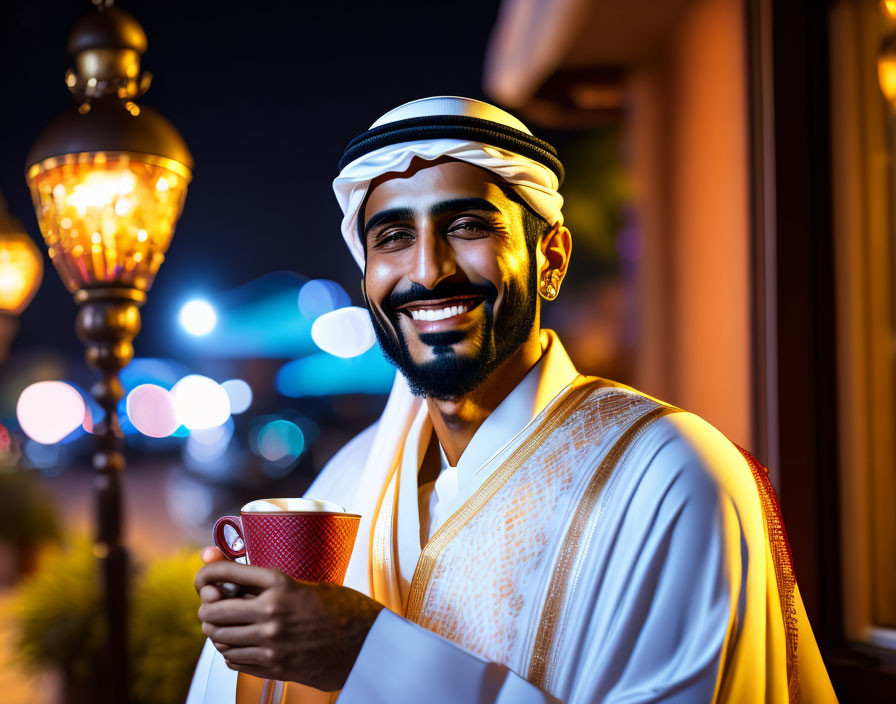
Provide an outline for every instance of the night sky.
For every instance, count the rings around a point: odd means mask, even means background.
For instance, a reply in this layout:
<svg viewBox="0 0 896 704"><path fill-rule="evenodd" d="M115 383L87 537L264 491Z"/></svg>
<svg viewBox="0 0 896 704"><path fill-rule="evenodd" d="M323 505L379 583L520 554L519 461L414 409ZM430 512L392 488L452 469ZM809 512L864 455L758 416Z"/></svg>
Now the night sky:
<svg viewBox="0 0 896 704"><path fill-rule="evenodd" d="M116 4L134 14L148 35L149 47L142 66L153 74L152 87L139 102L156 108L180 130L195 159L194 177L170 248L143 311L143 331L135 343L138 356L177 354L167 340L173 333L177 311L189 296L227 290L272 271L285 269L339 281L357 303L359 274L340 236L341 214L330 187L345 144L385 111L404 102L429 95L454 94L483 99L481 80L485 49L497 12L497 0L455 0L451 3L297 3L169 2L126 0ZM93 6L86 0L5 0L0 5L0 58L3 108L0 112L0 188L12 212L45 252L23 175L27 151L41 130L72 101L62 79L71 62L65 49L70 28ZM45 255L46 271L41 289L23 314L13 353L49 346L75 356L82 352L73 328L77 307Z"/></svg>

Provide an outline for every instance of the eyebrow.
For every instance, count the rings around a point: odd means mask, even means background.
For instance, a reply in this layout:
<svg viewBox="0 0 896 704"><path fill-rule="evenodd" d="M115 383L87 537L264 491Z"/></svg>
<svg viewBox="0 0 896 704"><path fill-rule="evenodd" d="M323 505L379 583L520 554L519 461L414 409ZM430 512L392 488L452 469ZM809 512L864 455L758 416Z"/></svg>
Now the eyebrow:
<svg viewBox="0 0 896 704"><path fill-rule="evenodd" d="M431 207L429 212L430 216L435 217L449 213L476 210L486 211L494 213L501 213L500 209L495 205L487 200L480 198L459 198L438 202ZM399 222L405 220L413 220L414 212L411 208L403 207L382 210L372 216L364 228L364 236L366 240L371 229L378 225Z"/></svg>

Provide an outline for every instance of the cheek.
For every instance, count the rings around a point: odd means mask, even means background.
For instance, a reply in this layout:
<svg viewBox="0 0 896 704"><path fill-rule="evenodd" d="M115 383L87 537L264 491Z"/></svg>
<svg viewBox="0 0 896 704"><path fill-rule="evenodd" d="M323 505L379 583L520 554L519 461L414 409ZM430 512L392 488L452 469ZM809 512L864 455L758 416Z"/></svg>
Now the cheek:
<svg viewBox="0 0 896 704"><path fill-rule="evenodd" d="M465 247L463 253L458 256L458 263L471 280L487 280L494 285L498 293L497 306L505 299L507 288L511 286L518 288L527 286L529 261L527 251L523 248L499 247L485 241L482 245Z"/></svg>
<svg viewBox="0 0 896 704"><path fill-rule="evenodd" d="M383 257L368 257L365 275L365 286L368 298L371 303L379 307L380 302L393 290L401 278L400 271L391 262L385 261Z"/></svg>

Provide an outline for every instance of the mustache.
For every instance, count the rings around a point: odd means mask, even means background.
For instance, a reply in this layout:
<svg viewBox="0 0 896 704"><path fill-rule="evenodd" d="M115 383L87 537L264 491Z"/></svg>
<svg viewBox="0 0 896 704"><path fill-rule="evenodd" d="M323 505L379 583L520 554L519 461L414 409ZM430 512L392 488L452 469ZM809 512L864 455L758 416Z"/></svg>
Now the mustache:
<svg viewBox="0 0 896 704"><path fill-rule="evenodd" d="M392 317L400 306L415 302L421 303L426 301L465 296L476 296L484 298L487 303L494 304L498 296L498 289L490 282L446 282L438 283L434 288L427 288L418 283L414 283L406 290L393 292L383 300L381 306L384 312Z"/></svg>

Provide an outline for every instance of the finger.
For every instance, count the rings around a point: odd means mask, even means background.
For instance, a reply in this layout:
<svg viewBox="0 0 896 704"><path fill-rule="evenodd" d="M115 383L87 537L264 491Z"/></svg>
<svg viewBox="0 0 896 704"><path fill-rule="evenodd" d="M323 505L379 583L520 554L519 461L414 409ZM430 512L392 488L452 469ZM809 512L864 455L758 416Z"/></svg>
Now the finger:
<svg viewBox="0 0 896 704"><path fill-rule="evenodd" d="M202 630L213 642L229 646L240 646L244 647L251 646L259 647L271 638L271 624L255 624L239 626L226 626L220 627L207 623L203 623Z"/></svg>
<svg viewBox="0 0 896 704"><path fill-rule="evenodd" d="M201 551L201 559L207 564L227 559L219 548L215 546L208 546Z"/></svg>
<svg viewBox="0 0 896 704"><path fill-rule="evenodd" d="M238 585L266 589L282 583L284 579L288 579L281 571L241 564L225 560L208 563L198 571L194 583L197 593L206 585L227 582L232 582Z"/></svg>
<svg viewBox="0 0 896 704"><path fill-rule="evenodd" d="M273 661L274 654L270 648L262 647L234 647L227 650L227 660L239 666L254 666L268 668Z"/></svg>
<svg viewBox="0 0 896 704"><path fill-rule="evenodd" d="M199 596L202 601L206 603L212 603L221 599L244 598L254 598L265 591L254 587L242 587L229 582L224 582L213 585L205 585L199 591Z"/></svg>
<svg viewBox="0 0 896 704"><path fill-rule="evenodd" d="M212 603L203 603L198 610L199 617L202 621L217 626L254 624L269 617L264 612L264 607L258 605L258 599L223 599Z"/></svg>
<svg viewBox="0 0 896 704"><path fill-rule="evenodd" d="M204 585L199 591L199 598L205 603L210 603L221 600L224 596L218 587L214 585Z"/></svg>

